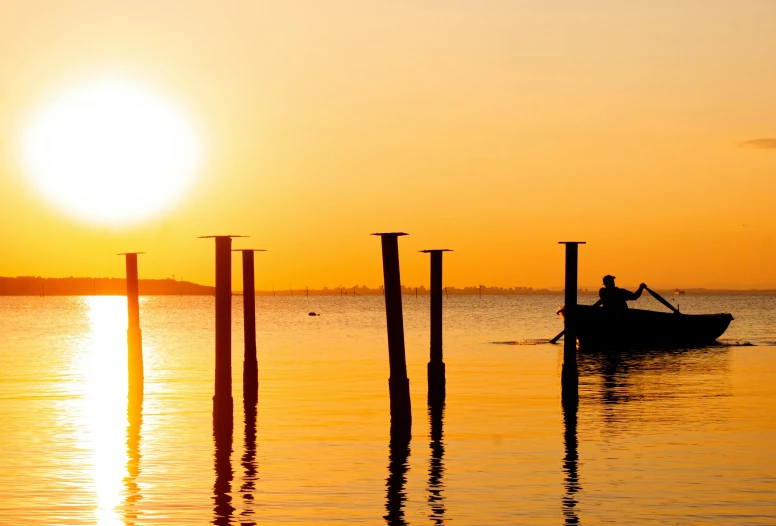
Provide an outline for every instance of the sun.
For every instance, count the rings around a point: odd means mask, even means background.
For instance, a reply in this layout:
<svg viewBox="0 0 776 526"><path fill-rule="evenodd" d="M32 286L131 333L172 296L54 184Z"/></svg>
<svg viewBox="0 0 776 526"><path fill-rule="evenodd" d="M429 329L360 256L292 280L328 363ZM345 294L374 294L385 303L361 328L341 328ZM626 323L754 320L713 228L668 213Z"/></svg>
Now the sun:
<svg viewBox="0 0 776 526"><path fill-rule="evenodd" d="M44 198L65 212L85 222L112 225L128 224L157 216L175 204L192 184L201 156L198 138L185 113L173 103L141 84L124 79L111 77L99 79L73 86L62 92L33 115L23 135L21 146L22 163L32 182Z"/></svg>

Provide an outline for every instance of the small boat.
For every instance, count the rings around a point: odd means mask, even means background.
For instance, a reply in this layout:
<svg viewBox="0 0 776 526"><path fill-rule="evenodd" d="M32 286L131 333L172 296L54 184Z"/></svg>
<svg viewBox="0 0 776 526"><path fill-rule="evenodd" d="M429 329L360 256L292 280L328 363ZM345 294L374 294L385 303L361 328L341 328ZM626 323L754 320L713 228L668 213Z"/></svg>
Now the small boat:
<svg viewBox="0 0 776 526"><path fill-rule="evenodd" d="M689 315L676 312L672 313L633 309L614 312L597 306L578 305L576 322L577 341L580 351L584 350L670 348L694 347L712 344L725 332L733 318L730 313ZM560 308L557 313L564 317L564 308Z"/></svg>
<svg viewBox="0 0 776 526"><path fill-rule="evenodd" d="M674 295L685 295L686 293L686 291L676 288L673 292Z"/></svg>

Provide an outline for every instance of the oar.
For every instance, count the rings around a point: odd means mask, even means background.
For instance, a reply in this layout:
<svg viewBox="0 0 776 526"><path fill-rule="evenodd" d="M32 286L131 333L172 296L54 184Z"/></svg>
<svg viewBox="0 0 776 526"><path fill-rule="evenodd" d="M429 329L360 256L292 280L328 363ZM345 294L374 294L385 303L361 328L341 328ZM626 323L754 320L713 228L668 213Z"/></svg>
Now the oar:
<svg viewBox="0 0 776 526"><path fill-rule="evenodd" d="M661 296L657 293L650 289L651 288L646 287L646 290L657 300L676 314L680 313L678 309L677 309Z"/></svg>

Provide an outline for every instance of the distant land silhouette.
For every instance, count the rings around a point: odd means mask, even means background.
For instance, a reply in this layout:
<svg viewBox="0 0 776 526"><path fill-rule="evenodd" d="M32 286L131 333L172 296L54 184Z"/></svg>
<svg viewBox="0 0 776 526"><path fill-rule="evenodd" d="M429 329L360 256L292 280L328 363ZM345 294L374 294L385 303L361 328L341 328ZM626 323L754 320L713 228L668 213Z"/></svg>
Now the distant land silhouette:
<svg viewBox="0 0 776 526"><path fill-rule="evenodd" d="M94 295L126 295L126 280L122 278L91 278L87 277L49 278L23 276L14 278L8 277L0 277L0 296L71 296ZM214 287L199 285L194 283L169 279L140 279L139 284L139 294L144 295L214 295Z"/></svg>
<svg viewBox="0 0 776 526"><path fill-rule="evenodd" d="M0 296L79 296L102 295L126 295L126 284L124 278L99 278L83 277L47 278L28 276L0 277ZM168 279L139 279L139 291L141 295L214 295L215 287L167 278ZM364 286L351 286L316 289L307 289L303 287L298 289L256 290L257 296L353 296L375 296L384 294L381 287L371 288ZM455 287L444 287L447 295L543 295L563 295L563 288L554 289L525 287L514 287L510 288L485 286ZM723 289L685 288L686 295L776 295L776 289ZM429 290L423 286L416 287L402 286L402 295L429 296ZM577 290L580 295L598 295L598 289L590 287ZM671 296L674 289L654 289L659 293ZM235 290L234 294L241 295L243 291Z"/></svg>

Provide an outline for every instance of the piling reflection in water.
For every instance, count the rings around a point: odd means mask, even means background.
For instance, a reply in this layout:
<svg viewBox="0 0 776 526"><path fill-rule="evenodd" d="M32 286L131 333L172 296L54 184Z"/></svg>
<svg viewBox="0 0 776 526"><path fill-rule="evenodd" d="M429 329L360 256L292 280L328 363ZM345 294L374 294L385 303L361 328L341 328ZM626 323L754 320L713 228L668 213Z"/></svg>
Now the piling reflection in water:
<svg viewBox="0 0 776 526"><path fill-rule="evenodd" d="M580 523L600 523L630 516L631 522L681 523L682 516L721 516L720 522L754 522L773 515L767 466L768 397L776 384L771 345L646 354L579 355L580 381L577 420L577 485L575 513ZM6 299L4 373L0 395L6 429L4 469L0 469L3 513L7 523L96 524L97 496L108 506L116 502L115 516L106 510L103 524L124 524L128 490L128 431L125 297ZM317 523L336 520L386 525L388 458L386 397L369 395L384 390L384 327L382 297L362 297L357 303L319 297L331 328L312 329L298 317L310 310L300 298L285 306L269 298L260 301L277 306L268 325L267 347L283 351L268 353L271 403L262 390L262 436L256 436L259 479L255 481L253 522ZM556 306L554 297L463 297L450 336L463 384L444 415L444 524L564 523L565 460L574 461L572 439L567 457L563 415L558 388L560 349L539 347L515 353L484 343L503 324L503 332L540 331L511 321ZM144 398L139 445L137 526L166 519L175 524L208 524L214 521L214 444L212 415L202 414L212 394L212 328L212 297L141 297L146 314L148 392ZM423 420L405 485L404 522L431 525L429 498L429 414L415 414ZM243 520L244 425L235 411L231 488L234 524ZM422 373L427 332L427 305L412 301L411 340L417 344L414 371ZM752 302L757 309L772 308L776 300L753 298L713 300ZM37 378L29 386L7 380L15 375ZM351 320L363 318L369 328L357 333ZM425 386L415 387L416 402L424 403ZM18 397L18 388L29 389L30 399ZM340 385L332 387L326 379L337 377ZM667 501L665 487L676 487Z"/></svg>
<svg viewBox="0 0 776 526"><path fill-rule="evenodd" d="M233 418L232 413L216 406L213 415L214 457L215 481L213 488L214 494L214 513L213 524L220 525L226 525L232 523L232 516L235 509L232 504L231 485L233 478L233 471L231 463L231 457L233 441Z"/></svg>
<svg viewBox="0 0 776 526"><path fill-rule="evenodd" d="M431 511L429 517L433 524L439 525L444 524L445 514L444 497L442 493L444 488L443 477L445 470L444 461L443 422L445 405L443 401L428 405L431 431L430 436L430 446L431 454L429 466L428 493L428 501Z"/></svg>
<svg viewBox="0 0 776 526"><path fill-rule="evenodd" d="M580 524L577 509L578 502L576 495L581 489L578 471L578 449L577 426L577 418L579 399L568 388L562 398L562 406L564 425L564 442L565 454L563 460L564 484L565 493L562 499L562 511L564 516L565 524L570 525Z"/></svg>
<svg viewBox="0 0 776 526"><path fill-rule="evenodd" d="M386 514L384 518L389 526L406 526L404 507L406 499L405 485L407 480L406 476L408 469L408 461L410 453L410 442L411 436L404 426L400 425L397 427L392 427L389 448L389 464L388 469L389 473L386 484Z"/></svg>
<svg viewBox="0 0 776 526"><path fill-rule="evenodd" d="M256 428L257 406L256 402L246 400L244 404L245 416L245 427L244 450L241 463L244 471L243 479L243 483L240 490L243 496L243 502L244 508L241 514L241 525L255 525L255 498L256 482L258 478L258 469L256 459Z"/></svg>
<svg viewBox="0 0 776 526"><path fill-rule="evenodd" d="M138 509L142 496L137 481L141 471L140 466L141 458L140 447L142 420L143 400L142 379L139 383L140 392L129 391L127 407L127 454L126 475L124 479L125 495L123 508L124 512L124 522L126 526L135 525L139 517Z"/></svg>
<svg viewBox="0 0 776 526"><path fill-rule="evenodd" d="M730 373L730 349L723 347L677 350L585 352L579 354L577 360L581 385L577 396L573 396L576 391L564 385L562 399L565 455L563 459L564 491L562 510L566 524L580 524L579 493L582 489L578 468L579 464L577 422L580 395L588 414L600 411L600 417L585 420L591 425L603 425L600 429L592 432L612 436L641 436L653 421L662 426L668 424L691 428L701 425L697 419L689 418L686 412L676 412L675 407L681 407L685 400L693 400L695 405L704 404L707 410L702 413L703 425L721 416L714 411L721 397L732 395L729 383ZM700 401L708 398L707 405Z"/></svg>

